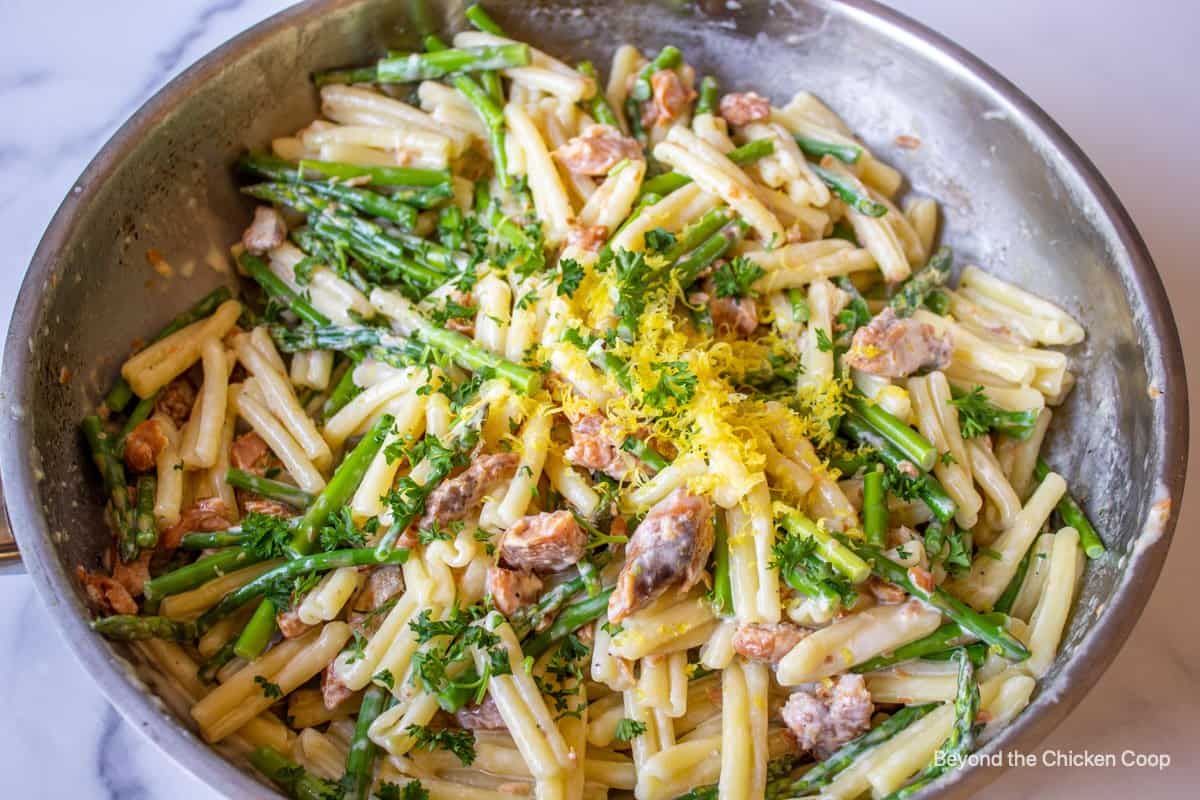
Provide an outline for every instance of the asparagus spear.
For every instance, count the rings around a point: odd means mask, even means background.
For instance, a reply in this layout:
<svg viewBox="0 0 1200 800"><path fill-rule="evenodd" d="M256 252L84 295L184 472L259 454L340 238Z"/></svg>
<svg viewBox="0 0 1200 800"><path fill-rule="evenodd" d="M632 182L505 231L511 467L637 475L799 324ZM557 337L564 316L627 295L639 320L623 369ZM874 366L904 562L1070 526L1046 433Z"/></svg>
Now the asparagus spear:
<svg viewBox="0 0 1200 800"><path fill-rule="evenodd" d="M304 509L311 505L314 499L312 495L293 485L258 476L236 468L230 468L226 474L226 481L232 487L248 491L269 499L284 503L298 509Z"/></svg>
<svg viewBox="0 0 1200 800"><path fill-rule="evenodd" d="M197 671L197 676L206 684L216 683L218 672L235 657L236 640L230 640L201 664Z"/></svg>
<svg viewBox="0 0 1200 800"><path fill-rule="evenodd" d="M726 616L733 613L733 600L730 568L727 525L724 514L718 512L714 517L714 530L715 534L713 550L714 565L713 570L713 584L712 595L714 608L719 615Z"/></svg>
<svg viewBox="0 0 1200 800"><path fill-rule="evenodd" d="M655 58L642 67L636 76L625 103L625 113L633 136L644 143L646 136L642 126L639 104L651 99L653 92L651 79L657 71L677 68L682 62L682 52L672 45L666 45Z"/></svg>
<svg viewBox="0 0 1200 800"><path fill-rule="evenodd" d="M249 756L250 763L261 773L286 792L292 800L328 800L339 796L339 787L333 782L315 776L297 764L287 759L272 747L257 747Z"/></svg>
<svg viewBox="0 0 1200 800"><path fill-rule="evenodd" d="M879 549L864 545L851 545L871 566L873 572L883 579L902 587L909 593L936 608L959 625L962 630L995 647L1007 658L1017 661L1026 660L1030 655L1028 649L999 622L976 611L957 598L938 587L928 590L912 580L906 568L890 559Z"/></svg>
<svg viewBox="0 0 1200 800"><path fill-rule="evenodd" d="M504 36L505 33L499 24L494 21L481 6L476 3L467 8L464 14L468 21L479 30L488 33L499 36Z"/></svg>
<svg viewBox="0 0 1200 800"><path fill-rule="evenodd" d="M1105 545L1083 510L1068 490L1057 504L1056 509L1064 524L1075 529L1079 533L1081 546L1089 559L1101 558L1106 552ZM1035 464L1034 475L1038 481L1044 480L1051 470L1045 462L1039 458Z"/></svg>
<svg viewBox="0 0 1200 800"><path fill-rule="evenodd" d="M621 445L621 449L630 453L657 472L661 471L671 465L668 460L638 437L631 435L625 438Z"/></svg>
<svg viewBox="0 0 1200 800"><path fill-rule="evenodd" d="M703 114L717 114L719 86L717 80L712 76L705 76L701 81L697 103L694 112L696 116Z"/></svg>
<svg viewBox="0 0 1200 800"><path fill-rule="evenodd" d="M509 621L518 639L523 638L531 632L541 629L547 620L553 616L574 596L585 590L590 574L596 571L595 565L588 562L580 562L579 567L580 575L563 582L545 593L533 605L524 607L515 611Z"/></svg>
<svg viewBox="0 0 1200 800"><path fill-rule="evenodd" d="M569 634L604 615L607 611L609 597L612 592L612 588L602 591L595 596L584 599L564 608L551 626L531 639L522 646L522 650L526 656L536 659Z"/></svg>
<svg viewBox="0 0 1200 800"><path fill-rule="evenodd" d="M798 135L793 137L802 151L808 156L819 159L826 155L830 155L847 164L856 164L864 151L859 146L832 143Z"/></svg>
<svg viewBox="0 0 1200 800"><path fill-rule="evenodd" d="M888 510L883 478L885 474L880 470L870 470L864 474L863 485L863 526L866 539L872 546L882 547L886 545L888 524Z"/></svg>
<svg viewBox="0 0 1200 800"><path fill-rule="evenodd" d="M953 253L949 247L941 247L928 259L927 263L899 285L894 296L889 300L889 304L898 316L905 317L909 316L924 304L929 294L946 283L950 276L953 262Z"/></svg>
<svg viewBox="0 0 1200 800"><path fill-rule="evenodd" d="M362 438L336 469L334 475L311 504L298 525L289 547L297 556L311 552L317 533L334 513L348 502L394 425L394 417L385 413Z"/></svg>
<svg viewBox="0 0 1200 800"><path fill-rule="evenodd" d="M788 798L800 796L813 792L829 784L838 775L866 753L899 733L938 707L939 703L905 706L883 722L844 745L826 759L818 763L798 779L783 778L768 783L766 794L767 798Z"/></svg>
<svg viewBox="0 0 1200 800"><path fill-rule="evenodd" d="M816 552L820 558L828 563L853 583L859 583L867 579L871 571L871 567L866 561L828 532L798 512L780 504L782 525L791 535L806 539L814 539L817 543Z"/></svg>
<svg viewBox="0 0 1200 800"><path fill-rule="evenodd" d="M150 612L155 611L163 598L172 595L191 590L214 578L259 562L261 559L250 552L239 548L223 551L198 560L190 564L146 582L143 588L145 609Z"/></svg>
<svg viewBox="0 0 1200 800"><path fill-rule="evenodd" d="M137 534L131 512L124 468L109 446L109 435L104 429L99 416L90 415L82 421L82 428L91 452L92 459L100 473L108 496L112 524L116 531L118 555L122 561L127 562L137 558L138 554Z"/></svg>
<svg viewBox="0 0 1200 800"><path fill-rule="evenodd" d="M1008 585L993 606L993 611L1006 614L1010 612L1026 576L1030 565L1033 547L1029 547L1020 561L1017 569Z"/></svg>
<svg viewBox="0 0 1200 800"><path fill-rule="evenodd" d="M676 239L673 245L661 255L673 266L686 254L698 247L724 227L734 220L733 214L728 208L720 207L710 210L685 228Z"/></svg>
<svg viewBox="0 0 1200 800"><path fill-rule="evenodd" d="M974 745L974 724L980 704L980 692L974 676L974 667L966 651L960 649L956 655L958 665L957 690L954 705L956 716L953 728L947 740L942 744L934 758L917 777L905 786L889 795L885 800L903 800L917 793L952 769L963 764Z"/></svg>
<svg viewBox="0 0 1200 800"><path fill-rule="evenodd" d="M725 154L733 163L742 166L752 163L774 152L774 144L772 140L764 138L751 141ZM639 196L643 197L649 194L656 194L664 196L692 182L692 179L677 172L669 172L657 176L647 181L643 185Z"/></svg>
<svg viewBox="0 0 1200 800"><path fill-rule="evenodd" d="M452 457L434 459L423 462L429 465L427 479L420 485L413 483L409 490L405 509L393 509L393 522L380 538L375 550L382 556L390 552L401 533L424 512L426 501L434 489L445 480L456 465L460 464L478 443L485 407L477 412L473 418L460 424L452 445L453 453Z"/></svg>
<svg viewBox="0 0 1200 800"><path fill-rule="evenodd" d="M130 641L157 638L181 641L188 641L196 638L196 626L192 622L174 620L159 616L113 615L93 620L90 625L93 630L109 639L119 641Z"/></svg>
<svg viewBox="0 0 1200 800"><path fill-rule="evenodd" d="M206 632L214 624L235 611L246 603L261 596L275 583L290 580L307 573L324 572L351 566L372 566L404 563L408 557L408 550L395 550L380 556L372 547L331 551L296 558L262 574L253 580L226 595L214 606L199 617L197 621L198 633ZM263 606L270 604L265 600Z"/></svg>
<svg viewBox="0 0 1200 800"><path fill-rule="evenodd" d="M871 672L913 659L928 657L934 654L976 641L976 637L965 631L955 622L947 622L928 635L901 646L890 655L880 655L854 666L851 671L857 673ZM998 625L1003 625L1006 618L1003 613L992 612L982 617Z"/></svg>
<svg viewBox="0 0 1200 800"><path fill-rule="evenodd" d="M189 533L184 535L181 540L180 547L185 550L199 550L234 547L239 547L246 541L239 525L226 530L207 533Z"/></svg>
<svg viewBox="0 0 1200 800"><path fill-rule="evenodd" d="M368 800L374 776L374 763L377 753L377 747L368 734L370 726L384 709L390 697L386 689L378 685L372 684L365 690L357 718L354 733L349 747L342 785L345 789L344 800Z"/></svg>
<svg viewBox="0 0 1200 800"><path fill-rule="evenodd" d="M343 180L362 177L368 177L373 185L384 186L415 187L423 188L449 186L451 182L451 176L449 170L437 170L409 167L401 167L370 165L360 165L337 162L304 159L297 163L298 174L305 179L310 175Z"/></svg>
<svg viewBox="0 0 1200 800"><path fill-rule="evenodd" d="M494 167L494 173L501 187L507 188L510 180L508 172L505 126L502 108L503 102L502 91L497 73L493 71L481 72L481 79L492 86L491 90L485 88L468 75L456 74L452 79L455 86L474 108L488 129L489 141ZM447 50L447 45L434 35L425 37L426 49L431 52L441 52Z"/></svg>
<svg viewBox="0 0 1200 800"><path fill-rule="evenodd" d="M742 238L749 227L741 218L735 218L732 222L707 239L688 255L679 259L673 268L680 285L685 288L692 284L703 270L732 249Z"/></svg>
<svg viewBox="0 0 1200 800"><path fill-rule="evenodd" d="M364 188L333 182L300 179L297 167L290 162L269 156L250 153L241 158L238 165L241 170L273 181L297 183L322 196L342 203L368 215L387 219L407 228L412 228L416 220L416 209L391 196L384 195Z"/></svg>
<svg viewBox="0 0 1200 800"><path fill-rule="evenodd" d="M864 215L872 217L883 217L887 212L887 207L873 200L861 193L856 186L843 176L816 164L812 164L811 168L842 201Z"/></svg>
<svg viewBox="0 0 1200 800"><path fill-rule="evenodd" d="M868 445L875 449L881 460L892 469L897 469L909 459L855 413L850 411L841 421L840 431L859 443ZM924 472L915 479L917 493L939 520L945 521L951 519L956 511L956 505L934 477Z"/></svg>
<svg viewBox="0 0 1200 800"><path fill-rule="evenodd" d="M199 320L209 316L224 302L231 298L231 293L228 287L221 286L208 293L194 305L174 318L170 323L151 339L150 343L156 342ZM112 412L122 412L133 397L133 392L123 377L119 377L103 401L105 406Z"/></svg>
<svg viewBox="0 0 1200 800"><path fill-rule="evenodd" d="M446 49L441 51L390 55L378 61L374 67L331 70L315 74L314 81L318 87L330 84L374 82L381 83L409 83L441 78L448 75L525 66L530 63L530 50L526 44L508 44Z"/></svg>
<svg viewBox="0 0 1200 800"><path fill-rule="evenodd" d="M138 547L146 549L152 549L157 545L158 539L157 521L154 512L157 487L157 478L153 475L143 475L138 478L137 485L137 502L134 516L135 538Z"/></svg>
<svg viewBox="0 0 1200 800"><path fill-rule="evenodd" d="M886 441L898 450L919 469L926 472L932 468L938 457L937 449L921 434L877 404L869 402L861 397L853 396L848 399L848 405L860 419Z"/></svg>
<svg viewBox="0 0 1200 800"><path fill-rule="evenodd" d="M260 655L266 648L276 629L276 609L270 600L264 599L256 609L235 641L233 653L246 660L252 660Z"/></svg>
<svg viewBox="0 0 1200 800"><path fill-rule="evenodd" d="M140 399L122 427L113 448L114 455L123 457L127 438L137 426L148 419L154 410L159 392L155 393L145 398Z"/></svg>
<svg viewBox="0 0 1200 800"><path fill-rule="evenodd" d="M334 387L322 409L322 417L327 420L335 414L363 390L353 380L354 369L351 364L343 373Z"/></svg>
<svg viewBox="0 0 1200 800"><path fill-rule="evenodd" d="M327 325L331 322L326 316L317 310L304 298L295 292L273 273L265 262L260 257L244 251L239 257L239 264L246 273L261 286L268 295L284 302L298 316L305 321L315 325Z"/></svg>
<svg viewBox="0 0 1200 800"><path fill-rule="evenodd" d="M599 123L609 125L620 130L620 122L603 92L598 91L586 102L591 116ZM582 61L577 66L577 70L582 74L597 81L597 74L593 64L589 61Z"/></svg>
<svg viewBox="0 0 1200 800"><path fill-rule="evenodd" d="M971 644L930 653L923 656L923 660L930 661L948 661L954 659L958 652L964 652L972 664L976 669L981 668L985 662L989 651L989 646L982 642L976 642Z"/></svg>

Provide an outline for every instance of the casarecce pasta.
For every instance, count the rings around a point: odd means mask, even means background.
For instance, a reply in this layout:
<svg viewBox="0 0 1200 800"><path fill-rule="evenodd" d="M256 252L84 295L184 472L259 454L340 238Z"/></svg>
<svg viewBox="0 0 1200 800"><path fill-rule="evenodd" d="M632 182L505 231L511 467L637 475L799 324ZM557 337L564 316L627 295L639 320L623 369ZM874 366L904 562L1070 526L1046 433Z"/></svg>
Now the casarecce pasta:
<svg viewBox="0 0 1200 800"><path fill-rule="evenodd" d="M952 251L939 245L937 200L901 192L901 175L870 152L833 111L807 92L773 102L753 92L721 93L715 77L699 78L680 50L617 49L605 84L594 66L523 45L473 6L474 31L424 39L425 50L317 75L322 117L240 161L245 193L261 203L233 254L246 281L211 292L121 365L119 382L82 425L106 491L114 545L106 565L77 572L98 612L96 631L132 645L158 692L208 741L237 751L288 795L309 798L676 798L908 797L967 755L1022 711L1059 651L1086 563L1105 549L1060 476L1039 457L1054 411L1075 383L1067 351L1085 332L1063 308L968 264L952 289Z"/></svg>

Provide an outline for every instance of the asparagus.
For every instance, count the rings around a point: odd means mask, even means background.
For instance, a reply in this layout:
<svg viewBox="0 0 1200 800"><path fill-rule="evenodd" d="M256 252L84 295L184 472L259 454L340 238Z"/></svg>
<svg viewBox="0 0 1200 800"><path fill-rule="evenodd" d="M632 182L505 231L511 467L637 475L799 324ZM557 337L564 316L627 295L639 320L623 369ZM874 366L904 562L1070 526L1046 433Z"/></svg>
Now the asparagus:
<svg viewBox="0 0 1200 800"><path fill-rule="evenodd" d="M233 650L234 654L247 660L252 660L262 654L269 643L276 629L276 609L270 600L264 599L257 608L237 638Z"/></svg>
<svg viewBox="0 0 1200 800"><path fill-rule="evenodd" d="M1011 660L1020 661L1029 658L1030 654L1027 648L1005 628L1002 622L979 613L939 587L928 590L912 580L907 569L888 558L881 550L867 545L853 545L859 554L870 564L873 572L881 578L902 587L911 594L937 609L959 625L962 630L998 649L1000 653Z"/></svg>
<svg viewBox="0 0 1200 800"><path fill-rule="evenodd" d="M368 734L370 726L384 709L390 696L386 689L378 685L372 684L364 692L362 702L358 712L354 733L350 743L342 785L344 789L343 800L368 800L373 781L374 763L377 753L377 747Z"/></svg>
<svg viewBox="0 0 1200 800"><path fill-rule="evenodd" d="M873 546L882 547L886 545L888 525L888 510L883 478L885 474L880 470L870 470L864 474L863 485L863 527L867 542Z"/></svg>
<svg viewBox="0 0 1200 800"><path fill-rule="evenodd" d="M214 578L259 562L260 558L248 551L240 549L223 551L198 560L190 564L146 582L143 588L145 610L154 612L163 598L172 595L191 590Z"/></svg>
<svg viewBox="0 0 1200 800"><path fill-rule="evenodd" d="M293 485L258 476L236 468L230 468L226 474L226 481L232 487L248 491L269 499L284 503L298 509L304 509L311 505L314 499L312 495Z"/></svg>
<svg viewBox="0 0 1200 800"><path fill-rule="evenodd" d="M740 166L751 164L774 152L774 142L770 139L765 138L751 141L725 154L732 162ZM659 175L645 182L640 193L640 198L650 194L656 194L664 196L692 182L692 179L678 172L670 172Z"/></svg>
<svg viewBox="0 0 1200 800"><path fill-rule="evenodd" d="M800 560L796 565L789 569L781 568L780 573L784 581L794 590L808 597L819 599L831 608L841 603L841 596L837 590L826 581L815 579L811 576L819 571L823 562L814 556L810 556Z"/></svg>
<svg viewBox="0 0 1200 800"><path fill-rule="evenodd" d="M806 155L818 159L826 155L830 155L847 164L854 164L858 162L863 152L862 148L855 145L849 145L827 142L803 136L798 134L793 137L800 148Z"/></svg>
<svg viewBox="0 0 1200 800"><path fill-rule="evenodd" d="M286 792L292 800L328 800L338 796L339 787L332 782L315 776L297 764L287 759L272 747L263 746L256 749L249 754L249 762L261 773Z"/></svg>
<svg viewBox="0 0 1200 800"><path fill-rule="evenodd" d="M1093 559L1102 557L1106 552L1105 545L1083 510L1068 490L1057 504L1056 509L1065 525L1072 527L1079 533L1081 545L1087 557ZM1038 481L1044 480L1051 471L1047 464L1040 457L1035 464L1034 475Z"/></svg>
<svg viewBox="0 0 1200 800"><path fill-rule="evenodd" d="M732 249L742 238L749 227L742 219L736 218L732 222L710 237L688 255L678 260L673 268L681 287L685 288L692 284L703 270Z"/></svg>
<svg viewBox="0 0 1200 800"><path fill-rule="evenodd" d="M299 317L305 321L315 325L328 325L331 321L317 310L304 298L295 292L272 272L266 263L260 257L244 251L239 257L239 264L246 273L261 286L268 295L284 302Z"/></svg>
<svg viewBox="0 0 1200 800"><path fill-rule="evenodd" d="M131 641L157 638L179 641L188 641L196 638L196 626L192 622L174 620L159 616L113 615L93 620L90 625L93 630L109 639L117 641Z"/></svg>
<svg viewBox="0 0 1200 800"><path fill-rule="evenodd" d="M889 655L880 655L854 666L851 671L857 673L864 673L878 670L917 658L923 658L976 641L976 637L962 629L956 622L947 622L928 635L901 646ZM992 612L982 617L998 625L1003 625L1006 619L1003 613Z"/></svg>
<svg viewBox="0 0 1200 800"><path fill-rule="evenodd" d="M564 608L550 627L535 636L522 646L522 651L527 657L538 658L558 642L581 627L599 618L607 612L608 601L613 589L603 590L595 596L584 599Z"/></svg>
<svg viewBox="0 0 1200 800"><path fill-rule="evenodd" d="M306 178L310 174L332 179L347 179L368 177L373 185L408 187L438 187L451 185L451 173L447 170L436 170L419 168L370 165L360 165L337 162L304 159L298 162L297 169L300 176Z"/></svg>
<svg viewBox="0 0 1200 800"><path fill-rule="evenodd" d="M808 322L811 317L811 311L804 293L799 287L792 287L787 290L786 294L792 313L793 321L799 323L804 322Z"/></svg>
<svg viewBox="0 0 1200 800"><path fill-rule="evenodd" d="M715 114L718 109L718 100L719 86L717 80L711 76L706 76L701 80L698 100L694 112L696 116L703 114Z"/></svg>
<svg viewBox="0 0 1200 800"><path fill-rule="evenodd" d="M291 541L290 548L295 555L303 555L311 551L318 531L322 528L330 517L349 501L392 428L395 420L390 414L384 414L362 438L336 469L333 476L311 504L299 523Z"/></svg>
<svg viewBox="0 0 1200 800"><path fill-rule="evenodd" d="M993 606L993 611L1006 614L1010 612L1026 576L1031 561L1032 547L1029 547L1022 558L1015 573L1003 592Z"/></svg>
<svg viewBox="0 0 1200 800"><path fill-rule="evenodd" d="M581 562L579 566L580 575L565 581L542 595L534 605L519 608L510 619L510 624L519 639L534 631L538 631L551 618L573 597L583 591L589 581L588 573L596 571L595 565L588 562Z"/></svg>
<svg viewBox="0 0 1200 800"><path fill-rule="evenodd" d="M940 316L946 316L949 312L950 300L946 292L940 289L934 289L929 292L925 299L924 304L927 309Z"/></svg>
<svg viewBox="0 0 1200 800"><path fill-rule="evenodd" d="M453 457L427 461L429 469L426 481L413 489L406 508L402 511L394 509L393 522L380 538L375 550L381 557L390 552L401 533L424 512L427 499L434 489L446 479L454 467L457 459ZM452 447L456 456L461 457L473 451L478 441L483 417L486 407L484 407L470 420L461 425Z"/></svg>
<svg viewBox="0 0 1200 800"><path fill-rule="evenodd" d="M981 642L971 644L926 654L923 659L927 661L948 661L953 659L958 652L964 652L975 668L981 668L986 660L989 649L988 644Z"/></svg>
<svg viewBox="0 0 1200 800"><path fill-rule="evenodd" d="M389 279L407 278L420 287L428 289L435 287L450 273L451 269L440 267L420 257L410 255L408 249L419 246L422 252L436 248L418 237L411 237L409 247L400 241L399 236L385 231L377 224L339 209L303 185L275 182L244 187L242 191L251 196L280 205L285 205L310 215L310 226L315 233L351 251L360 261L383 265Z"/></svg>
<svg viewBox="0 0 1200 800"><path fill-rule="evenodd" d="M391 54L377 62L374 67L331 70L319 73L313 77L317 86L341 83L411 83L442 78L448 75L525 66L530 63L530 48L523 43L508 44L448 49L425 53Z"/></svg>
<svg viewBox="0 0 1200 800"><path fill-rule="evenodd" d="M206 684L216 683L218 672L235 657L236 640L231 640L226 643L210 657L203 661L197 671L197 676Z"/></svg>
<svg viewBox="0 0 1200 800"><path fill-rule="evenodd" d="M143 475L138 478L137 485L137 502L134 516L135 540L139 548L152 549L157 545L158 539L157 521L154 513L154 509L157 489L157 478L153 475Z"/></svg>
<svg viewBox="0 0 1200 800"><path fill-rule="evenodd" d="M666 45L654 59L649 62L638 72L625 102L625 112L632 134L640 141L645 142L645 132L642 126L639 104L651 99L653 92L651 80L654 74L659 71L678 67L682 62L682 52L672 45Z"/></svg>
<svg viewBox="0 0 1200 800"><path fill-rule="evenodd" d="M115 454L123 457L127 438L137 426L148 419L154 410L159 392L155 393L145 398L140 399L127 419L119 434L113 450Z"/></svg>
<svg viewBox="0 0 1200 800"><path fill-rule="evenodd" d="M341 203L371 216L387 219L409 229L415 225L417 214L416 209L392 197L363 188L335 182L307 181L299 179L297 168L289 162L267 156L248 154L239 161L239 166L245 171L275 181L296 183L324 197Z"/></svg>
<svg viewBox="0 0 1200 800"><path fill-rule="evenodd" d="M505 34L501 26L492 19L482 7L477 4L473 4L464 11L465 16L478 30L498 36L504 36Z"/></svg>
<svg viewBox="0 0 1200 800"><path fill-rule="evenodd" d="M491 90L485 88L468 75L460 74L453 76L453 83L474 108L488 129L489 144L492 154L495 175L501 187L507 188L510 180L508 172L505 123L502 107L503 103L502 91L498 77L494 71L481 72L481 78L492 86ZM447 45L434 35L425 37L426 50L433 52L441 52L447 50Z"/></svg>
<svg viewBox="0 0 1200 800"><path fill-rule="evenodd" d="M810 167L842 201L864 215L872 217L883 217L887 212L887 206L872 200L869 196L862 194L854 184L844 176L813 163Z"/></svg>
<svg viewBox="0 0 1200 800"><path fill-rule="evenodd" d="M245 536L241 531L240 525L227 530L207 533L189 533L184 535L181 540L180 547L185 550L200 550L233 547L240 547L245 541Z"/></svg>
<svg viewBox="0 0 1200 800"><path fill-rule="evenodd" d="M801 796L815 791L829 784L855 761L877 746L890 739L938 707L939 703L905 706L881 723L865 733L853 739L797 779L783 778L768 783L766 794L767 798L787 798Z"/></svg>
<svg viewBox="0 0 1200 800"><path fill-rule="evenodd" d="M128 562L138 557L137 534L131 512L124 468L109 446L108 434L104 429L99 416L90 415L82 421L82 428L90 449L93 461L100 473L108 496L112 524L116 532L118 554L121 561Z"/></svg>
<svg viewBox="0 0 1200 800"><path fill-rule="evenodd" d="M889 300L889 304L898 316L905 317L909 316L922 306L930 292L944 285L950 277L953 261L953 253L949 247L941 247L930 257L925 265L899 285L894 296Z"/></svg>
<svg viewBox="0 0 1200 800"><path fill-rule="evenodd" d="M354 368L350 365L343 373L334 387L322 409L322 417L327 420L335 414L361 392L362 388L357 385L353 379Z"/></svg>
<svg viewBox="0 0 1200 800"><path fill-rule="evenodd" d="M725 207L718 207L710 210L686 227L677 238L674 244L663 253L663 257L673 266L685 255L705 242L722 228L733 221L733 213Z"/></svg>
<svg viewBox="0 0 1200 800"><path fill-rule="evenodd" d="M150 343L156 342L199 320L211 315L216 308L232 296L229 288L222 286L208 293L194 305L177 316L151 339ZM119 377L103 401L105 406L112 412L122 412L133 397L133 392L123 377Z"/></svg>
<svg viewBox="0 0 1200 800"><path fill-rule="evenodd" d="M620 122L603 92L598 90L587 102L589 112L596 122L620 129ZM576 66L579 72L595 81L597 80L597 74L593 64L589 61L582 61Z"/></svg>
<svg viewBox="0 0 1200 800"><path fill-rule="evenodd" d="M877 404L869 402L861 397L853 396L848 399L848 403L854 414L886 441L899 451L921 471L926 472L932 469L938 457L937 449L921 434Z"/></svg>
<svg viewBox="0 0 1200 800"><path fill-rule="evenodd" d="M870 565L831 534L798 512L790 509L783 513L781 520L783 526L791 535L806 539L813 539L817 542L816 554L852 582L859 583L867 579L871 571Z"/></svg>
<svg viewBox="0 0 1200 800"><path fill-rule="evenodd" d="M671 465L668 460L638 437L631 435L625 438L621 445L621 449L630 453L657 472L661 471Z"/></svg>
<svg viewBox="0 0 1200 800"><path fill-rule="evenodd" d="M713 551L713 584L712 595L714 608L719 615L726 616L733 613L733 601L728 541L728 533L725 515L719 512L714 515L714 529L715 533Z"/></svg>
<svg viewBox="0 0 1200 800"><path fill-rule="evenodd" d="M980 691L974 675L974 666L965 650L959 650L956 656L958 665L957 690L954 705L956 716L950 736L942 744L934 758L915 779L900 789L887 796L886 800L903 800L915 794L937 780L952 769L963 764L974 745L974 725L980 702Z"/></svg>
<svg viewBox="0 0 1200 800"><path fill-rule="evenodd" d="M197 619L197 629L201 634L211 629L212 625L231 614L246 603L261 596L273 585L279 582L288 581L307 573L326 572L344 567L401 564L408 559L408 550L395 550L383 555L377 554L374 548L360 548L330 551L296 558L268 571L226 595L215 605ZM263 606L270 604L264 600Z"/></svg>
<svg viewBox="0 0 1200 800"><path fill-rule="evenodd" d="M844 417L841 422L840 431L861 444L866 444L874 448L881 460L891 468L897 469L908 460L906 456L888 442L855 413L851 412ZM915 479L917 494L939 520L945 521L953 518L956 511L956 505L934 477L924 472Z"/></svg>

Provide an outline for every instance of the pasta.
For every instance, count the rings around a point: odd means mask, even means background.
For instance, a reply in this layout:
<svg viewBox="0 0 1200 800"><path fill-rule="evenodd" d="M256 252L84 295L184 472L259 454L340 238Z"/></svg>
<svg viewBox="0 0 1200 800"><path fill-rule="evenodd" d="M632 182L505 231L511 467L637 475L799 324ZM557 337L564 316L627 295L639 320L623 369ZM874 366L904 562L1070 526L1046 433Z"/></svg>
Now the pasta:
<svg viewBox="0 0 1200 800"><path fill-rule="evenodd" d="M952 253L939 245L939 201L904 193L901 174L868 150L831 108L804 91L779 106L751 92L724 93L671 46L655 54L622 45L606 77L508 37L479 7L465 12L477 29L425 42L446 55L391 53L373 66L318 74L321 117L242 160L260 207L233 252L244 277L260 286L245 303L218 289L121 365L121 377L141 402L97 409L82 425L104 482L114 545L107 574L78 569L103 635L130 643L153 688L210 743L228 744L291 796L686 800L880 796L913 791L949 770L934 753L964 757L1020 714L1063 646L1086 563L1105 549L1059 473L1041 460L1054 413L1075 382L1069 351L1086 333L1065 309L970 265L951 288Z"/></svg>

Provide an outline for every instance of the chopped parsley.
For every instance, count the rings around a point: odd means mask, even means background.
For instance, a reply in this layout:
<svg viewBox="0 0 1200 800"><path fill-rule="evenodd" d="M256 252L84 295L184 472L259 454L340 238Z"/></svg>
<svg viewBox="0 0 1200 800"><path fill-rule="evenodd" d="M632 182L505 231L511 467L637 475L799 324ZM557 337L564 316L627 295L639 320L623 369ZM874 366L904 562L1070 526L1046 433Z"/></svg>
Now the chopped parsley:
<svg viewBox="0 0 1200 800"><path fill-rule="evenodd" d="M414 741L414 749L432 751L436 749L448 750L458 757L463 766L469 766L474 762L476 755L473 735L466 730L448 728L435 730L427 726L414 724L409 726L405 731Z"/></svg>
<svg viewBox="0 0 1200 800"><path fill-rule="evenodd" d="M984 435L994 430L1019 439L1026 439L1031 435L1039 414L1038 410L1015 411L1006 411L992 404L987 398L981 386L977 386L969 392L956 392L951 402L958 410L960 430L965 438L972 438Z"/></svg>
<svg viewBox="0 0 1200 800"><path fill-rule="evenodd" d="M651 366L658 372L659 379L655 387L644 394L644 400L646 404L658 409L667 409L673 400L676 407L683 407L693 398L697 384L697 378L689 369L686 361L672 361L670 362L653 362Z"/></svg>
<svg viewBox="0 0 1200 800"><path fill-rule="evenodd" d="M287 557L288 549L294 532L285 519L258 512L251 512L242 519L243 546L256 556L264 560L274 559Z"/></svg>
<svg viewBox="0 0 1200 800"><path fill-rule="evenodd" d="M633 739L645 733L648 727L645 724L629 718L621 718L617 724L614 736L617 740L624 742L629 742Z"/></svg>
<svg viewBox="0 0 1200 800"><path fill-rule="evenodd" d="M332 515L318 533L318 543L321 551L331 551L346 548L364 547L366 543L366 538L363 532L358 529L352 518L351 510L348 506L344 506ZM378 518L373 518L376 529L378 525Z"/></svg>
<svg viewBox="0 0 1200 800"><path fill-rule="evenodd" d="M760 266L745 256L739 256L718 266L712 274L716 297L724 298L735 298L752 297L758 294L752 289L753 285L765 272Z"/></svg>
<svg viewBox="0 0 1200 800"><path fill-rule="evenodd" d="M572 297L582 281L584 274L584 268L577 260L569 258L563 258L558 261L558 269L560 276L556 291L557 296Z"/></svg>
<svg viewBox="0 0 1200 800"><path fill-rule="evenodd" d="M283 693L279 685L271 682L261 675L254 676L254 683L260 687L264 696L269 699L278 699L282 697Z"/></svg>
<svg viewBox="0 0 1200 800"><path fill-rule="evenodd" d="M676 238L674 234L663 228L657 227L647 231L644 235L644 241L646 249L652 252L660 254L665 254L676 242Z"/></svg>
<svg viewBox="0 0 1200 800"><path fill-rule="evenodd" d="M817 347L820 352L831 352L833 348L833 344L827 331L822 327L817 326L813 328Z"/></svg>
<svg viewBox="0 0 1200 800"><path fill-rule="evenodd" d="M430 796L428 790L424 788L419 780L414 779L408 782L402 787L397 784L383 781L375 792L375 800L429 800Z"/></svg>

